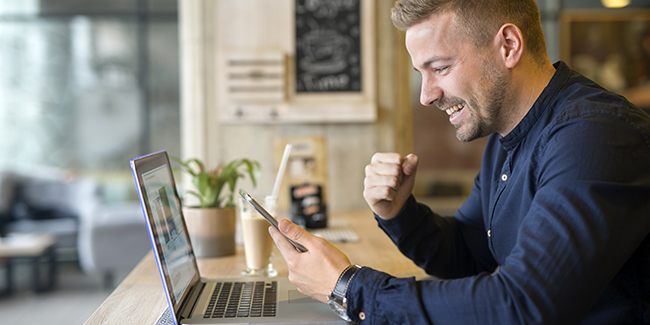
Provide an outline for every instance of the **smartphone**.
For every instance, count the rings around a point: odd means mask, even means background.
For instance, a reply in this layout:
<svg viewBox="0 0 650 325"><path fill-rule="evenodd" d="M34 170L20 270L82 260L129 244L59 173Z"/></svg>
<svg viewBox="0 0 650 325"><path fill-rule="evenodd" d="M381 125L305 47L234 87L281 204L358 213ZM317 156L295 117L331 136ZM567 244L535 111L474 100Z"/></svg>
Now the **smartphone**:
<svg viewBox="0 0 650 325"><path fill-rule="evenodd" d="M261 205L251 196L246 192L242 189L239 190L240 195L262 215L273 227L279 231L278 227L278 223L276 219ZM306 248L300 244L290 239L283 235L299 252L307 252Z"/></svg>

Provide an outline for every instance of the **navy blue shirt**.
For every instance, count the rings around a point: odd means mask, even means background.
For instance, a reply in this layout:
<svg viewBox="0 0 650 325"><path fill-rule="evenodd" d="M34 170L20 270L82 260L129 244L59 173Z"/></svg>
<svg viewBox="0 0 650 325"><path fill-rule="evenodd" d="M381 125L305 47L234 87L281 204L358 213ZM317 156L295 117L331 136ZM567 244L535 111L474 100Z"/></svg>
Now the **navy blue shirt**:
<svg viewBox="0 0 650 325"><path fill-rule="evenodd" d="M522 121L506 136L492 135L486 146L481 168L470 196L453 217L441 217L411 197L400 214L392 220L376 220L404 254L430 274L446 280L436 281L417 281L413 278L399 278L365 267L353 278L348 291L348 314L356 322L374 324L635 324L650 322L650 117L622 97L604 90L559 61L554 76Z"/></svg>

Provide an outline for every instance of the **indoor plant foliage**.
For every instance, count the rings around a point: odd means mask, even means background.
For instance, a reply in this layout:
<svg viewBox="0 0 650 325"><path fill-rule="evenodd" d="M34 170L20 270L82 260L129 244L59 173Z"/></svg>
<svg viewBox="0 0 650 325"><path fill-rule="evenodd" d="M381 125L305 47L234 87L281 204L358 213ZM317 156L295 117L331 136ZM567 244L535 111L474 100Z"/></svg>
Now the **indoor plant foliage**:
<svg viewBox="0 0 650 325"><path fill-rule="evenodd" d="M234 197L236 184L239 178L245 177L247 173L255 187L261 172L260 164L256 161L253 161L245 158L233 160L225 166L220 165L216 168L212 169L208 169L204 163L198 159L192 158L185 161L176 158L175 160L180 163L181 169L192 177L192 182L196 190L188 190L187 193L196 197L199 199L199 208L219 208L234 207ZM221 193L226 184L229 192Z"/></svg>

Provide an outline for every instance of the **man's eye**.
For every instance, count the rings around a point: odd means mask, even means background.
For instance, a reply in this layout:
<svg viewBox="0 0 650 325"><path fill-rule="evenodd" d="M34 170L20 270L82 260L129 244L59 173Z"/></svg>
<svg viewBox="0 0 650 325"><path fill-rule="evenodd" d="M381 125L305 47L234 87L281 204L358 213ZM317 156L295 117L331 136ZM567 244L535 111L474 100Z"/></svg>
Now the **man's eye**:
<svg viewBox="0 0 650 325"><path fill-rule="evenodd" d="M434 69L435 72L440 73L446 71L448 68L448 66L444 66L442 67L438 67Z"/></svg>

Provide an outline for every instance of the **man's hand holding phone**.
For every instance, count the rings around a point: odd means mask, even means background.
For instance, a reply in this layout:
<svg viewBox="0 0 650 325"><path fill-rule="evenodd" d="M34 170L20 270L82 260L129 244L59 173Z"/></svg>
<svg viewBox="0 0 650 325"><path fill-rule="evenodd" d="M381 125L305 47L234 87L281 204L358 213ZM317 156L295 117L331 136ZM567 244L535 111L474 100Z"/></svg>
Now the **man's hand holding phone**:
<svg viewBox="0 0 650 325"><path fill-rule="evenodd" d="M324 239L313 235L304 229L288 220L284 219L279 221L278 229L269 226L270 234L285 260L289 269L289 281L298 287L300 292L316 300L327 303L327 296L334 287L341 273L351 264L346 255ZM306 247L307 252L299 253L285 237L295 242L299 242Z"/></svg>
<svg viewBox="0 0 650 325"><path fill-rule="evenodd" d="M302 293L326 304L328 294L334 287L340 274L351 264L348 258L342 252L325 240L311 234L302 228L287 220L278 221L265 210L258 202L242 189L240 189L240 195L260 213L271 225L269 231L276 245L285 259L289 269L289 279L298 289Z"/></svg>

